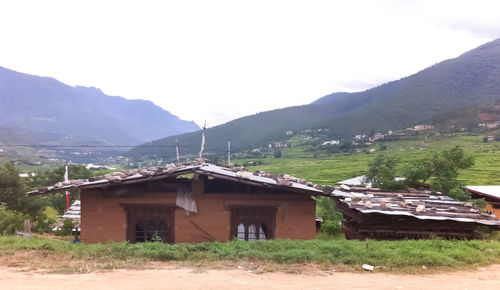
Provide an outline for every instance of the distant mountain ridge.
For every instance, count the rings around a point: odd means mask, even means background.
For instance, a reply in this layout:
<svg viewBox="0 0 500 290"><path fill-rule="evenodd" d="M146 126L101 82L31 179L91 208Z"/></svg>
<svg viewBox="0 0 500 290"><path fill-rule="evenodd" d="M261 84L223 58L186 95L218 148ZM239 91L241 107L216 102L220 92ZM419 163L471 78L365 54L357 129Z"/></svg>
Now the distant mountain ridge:
<svg viewBox="0 0 500 290"><path fill-rule="evenodd" d="M326 128L332 138L348 138L358 134L369 134L372 130L383 131L401 129L434 119L439 116L470 105L488 106L500 99L500 38L463 54L457 58L443 61L413 75L360 92L352 93L336 93L325 96L308 105L299 106L264 112L234 120L222 125L207 130L207 147L218 153L225 150L227 141L231 140L231 148L236 151L264 145L268 142L287 139L285 132L291 130L295 132L312 128ZM174 146L175 138L185 147L185 153L195 153L200 141L200 132L195 132L173 137L161 139L149 144L165 146ZM171 157L173 152L152 148L136 148L130 151L130 156L154 156Z"/></svg>
<svg viewBox="0 0 500 290"><path fill-rule="evenodd" d="M75 87L69 86L52 78L36 76L22 73L0 67L0 126L15 132L19 135L25 135L28 141L55 144L96 144L119 145L133 145L172 135L180 134L201 129L192 121L184 121L159 107L149 101L139 100L128 100L121 97L105 95L100 89L83 87ZM32 138L36 132L48 136L53 136L48 140L42 140L38 138Z"/></svg>

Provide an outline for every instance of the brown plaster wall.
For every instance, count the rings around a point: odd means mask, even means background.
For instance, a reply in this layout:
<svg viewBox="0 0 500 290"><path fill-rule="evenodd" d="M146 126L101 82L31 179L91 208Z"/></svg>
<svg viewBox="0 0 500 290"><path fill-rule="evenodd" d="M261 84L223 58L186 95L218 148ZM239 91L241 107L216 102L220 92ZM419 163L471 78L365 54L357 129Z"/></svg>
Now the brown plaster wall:
<svg viewBox="0 0 500 290"><path fill-rule="evenodd" d="M229 207L234 206L277 206L275 238L286 239L314 239L316 234L315 225L315 201L307 195L290 193L284 194L248 194L244 193L224 194L203 193L203 179L193 180L192 187L193 196L197 204L198 214L187 215L183 208L175 208L175 242L200 242L212 240L227 241L230 237L230 214ZM83 242L90 243L113 241L125 241L127 228L125 211L120 204L138 204L175 205L176 192L145 192L145 186L143 190L137 189L130 193L128 197L104 197L103 189L82 192L81 196L82 216L81 220L82 226L81 238Z"/></svg>
<svg viewBox="0 0 500 290"><path fill-rule="evenodd" d="M485 207L485 210L493 212L493 213L496 217L500 219L500 210L498 209L493 208L493 204L491 203L487 203ZM496 204L498 204L497 202Z"/></svg>

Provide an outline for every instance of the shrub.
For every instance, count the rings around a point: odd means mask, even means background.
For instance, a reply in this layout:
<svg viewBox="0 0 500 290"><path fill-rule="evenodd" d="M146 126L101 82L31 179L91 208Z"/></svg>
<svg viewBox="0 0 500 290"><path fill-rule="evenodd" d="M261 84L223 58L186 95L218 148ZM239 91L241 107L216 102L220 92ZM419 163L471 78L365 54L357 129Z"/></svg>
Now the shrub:
<svg viewBox="0 0 500 290"><path fill-rule="evenodd" d="M65 219L61 229L56 231L55 234L59 236L66 236L71 235L74 225L73 220L69 219Z"/></svg>
<svg viewBox="0 0 500 290"><path fill-rule="evenodd" d="M24 221L27 217L21 213L11 210L7 209L5 205L0 205L0 235L9 235L14 233L16 229L22 229Z"/></svg>

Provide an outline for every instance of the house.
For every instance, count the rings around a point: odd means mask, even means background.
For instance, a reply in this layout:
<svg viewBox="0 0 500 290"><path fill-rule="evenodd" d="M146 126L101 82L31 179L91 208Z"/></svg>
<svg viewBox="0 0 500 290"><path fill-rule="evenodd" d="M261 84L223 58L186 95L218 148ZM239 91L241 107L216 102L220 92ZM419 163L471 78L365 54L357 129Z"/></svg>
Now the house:
<svg viewBox="0 0 500 290"><path fill-rule="evenodd" d="M411 129L414 131L420 131L433 129L436 127L432 125L422 124L418 124L420 125L415 125L414 128Z"/></svg>
<svg viewBox="0 0 500 290"><path fill-rule="evenodd" d="M252 173L241 167L229 168L200 162L184 165L169 165L163 168L155 167L144 170L135 170L115 172L96 178L63 182L27 193L30 195L40 195L69 190L80 190L81 206L81 241L88 243L104 243L110 241L142 242L159 238L168 243L214 241L227 241L234 238L245 240L261 240L277 238L286 239L314 239L316 235L315 201L312 196L323 195L323 188L306 181L286 175L275 175L264 172Z"/></svg>
<svg viewBox="0 0 500 290"><path fill-rule="evenodd" d="M500 218L500 186L496 185L491 185L489 186L466 186L466 188L471 194L473 198L484 198L487 204L485 209L493 213L496 217Z"/></svg>
<svg viewBox="0 0 500 290"><path fill-rule="evenodd" d="M436 237L451 239L471 239L481 237L475 230L480 226L486 226L496 229L500 227L500 221L494 215L483 213L472 203L458 201L449 197L427 191L391 192L386 192L376 189L369 189L351 188L347 191L344 187L335 189L332 194L338 210L343 213L343 220L342 227L347 239L373 239L382 240L405 239L422 239Z"/></svg>
<svg viewBox="0 0 500 290"><path fill-rule="evenodd" d="M322 146L331 145L338 145L340 144L340 140L329 140L331 141L326 141L322 143Z"/></svg>

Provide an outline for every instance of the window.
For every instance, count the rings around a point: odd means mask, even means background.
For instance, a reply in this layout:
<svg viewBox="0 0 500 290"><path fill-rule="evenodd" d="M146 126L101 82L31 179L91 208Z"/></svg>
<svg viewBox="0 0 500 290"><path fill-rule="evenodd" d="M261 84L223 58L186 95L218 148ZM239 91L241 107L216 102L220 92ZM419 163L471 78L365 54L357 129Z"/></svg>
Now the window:
<svg viewBox="0 0 500 290"><path fill-rule="evenodd" d="M127 239L130 243L153 241L161 241L169 243L174 243L174 208L165 206L128 205L124 205L127 215Z"/></svg>
<svg viewBox="0 0 500 290"><path fill-rule="evenodd" d="M276 207L233 207L230 209L231 213L231 238L236 238L247 241L262 240L273 239L274 237Z"/></svg>
<svg viewBox="0 0 500 290"><path fill-rule="evenodd" d="M158 241L168 241L168 227L166 223L162 220L153 220L141 220L136 223L135 228L135 242Z"/></svg>

